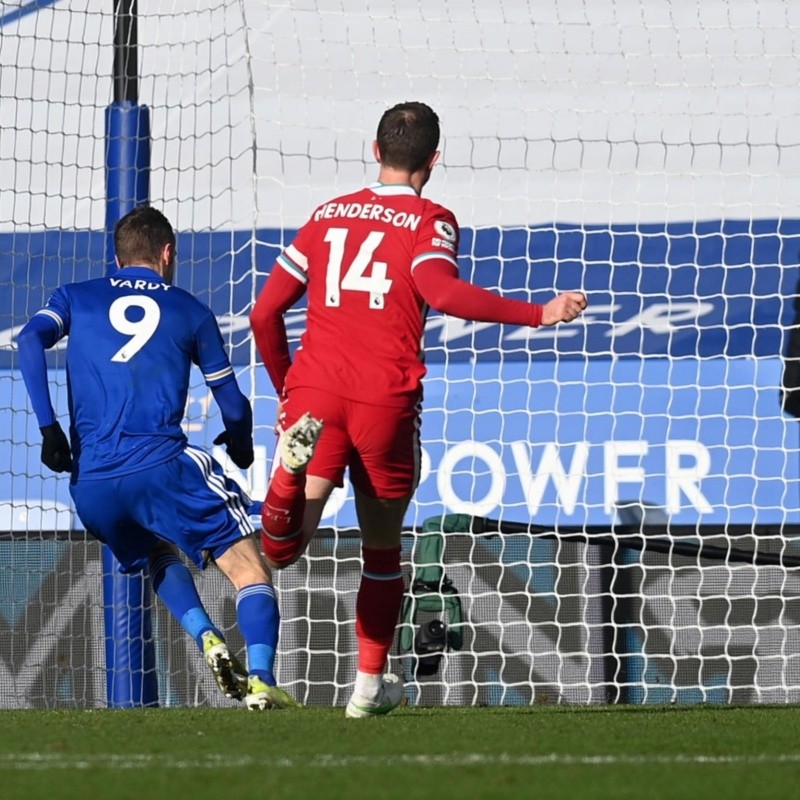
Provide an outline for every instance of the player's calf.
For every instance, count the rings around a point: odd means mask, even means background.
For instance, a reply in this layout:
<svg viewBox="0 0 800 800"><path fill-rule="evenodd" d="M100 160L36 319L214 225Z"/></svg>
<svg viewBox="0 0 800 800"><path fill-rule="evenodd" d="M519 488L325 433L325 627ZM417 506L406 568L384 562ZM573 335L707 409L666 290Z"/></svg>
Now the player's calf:
<svg viewBox="0 0 800 800"><path fill-rule="evenodd" d="M283 432L279 443L280 465L273 476L261 512L262 529L261 542L264 553L271 566L281 569L295 562L303 552L305 544L303 525L305 506L305 471L312 457L323 427L322 421L306 413Z"/></svg>

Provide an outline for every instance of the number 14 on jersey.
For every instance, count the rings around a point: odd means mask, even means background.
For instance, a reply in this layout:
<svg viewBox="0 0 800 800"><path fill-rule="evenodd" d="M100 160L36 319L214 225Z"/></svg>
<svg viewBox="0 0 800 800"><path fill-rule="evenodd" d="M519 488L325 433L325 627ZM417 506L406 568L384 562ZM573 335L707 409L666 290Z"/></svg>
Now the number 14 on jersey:
<svg viewBox="0 0 800 800"><path fill-rule="evenodd" d="M369 294L369 309L384 309L386 295L392 286L392 280L387 278L387 263L380 261L372 261L373 257L385 234L377 231L370 232L361 244L355 257L342 276L345 245L349 230L341 228L329 228L324 239L330 246L330 250L326 273L326 289L325 302L328 307L339 307L342 290L365 292Z"/></svg>

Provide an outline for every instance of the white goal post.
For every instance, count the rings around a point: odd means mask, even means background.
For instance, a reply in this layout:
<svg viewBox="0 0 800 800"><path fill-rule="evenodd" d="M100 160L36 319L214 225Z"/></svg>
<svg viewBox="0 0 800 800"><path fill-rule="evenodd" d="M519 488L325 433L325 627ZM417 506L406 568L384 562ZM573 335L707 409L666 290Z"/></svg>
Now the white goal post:
<svg viewBox="0 0 800 800"><path fill-rule="evenodd" d="M511 296L546 301L557 289L586 291L590 306L583 322L546 331L468 323L432 312L427 322L423 479L408 515L403 557L409 587L403 625L393 653L413 702L447 704L793 702L800 700L800 495L800 428L781 408L779 390L800 272L800 7L789 0L540 0L474 0L464 4L418 0L139 0L139 99L151 110L151 197L178 230L178 282L211 305L221 324L256 418L256 463L241 480L263 497L274 446L275 397L249 337L247 314L278 253L318 204L376 178L370 147L381 112L398 101L425 100L442 118L442 158L425 193L455 212L463 231L459 263L463 277ZM0 707L104 705L100 552L71 509L66 477L55 477L39 464L39 435L16 362L15 335L58 284L105 273L104 110L112 98L112 4L104 0L13 0L0 5L0 628ZM346 485L325 509L324 531L301 563L278 576L283 623L278 677L297 698L313 704L344 703L355 674L354 608L360 565L351 490ZM221 704L188 638L155 605L153 627L161 704ZM208 447L222 424L199 375L195 376L184 424L191 442ZM227 629L234 624L233 599L219 573L198 576L203 597ZM419 631L432 619L445 623L444 653L417 667ZM50 364L61 418L67 410L63 357L55 353ZM304 309L287 318L292 342L304 327ZM483 518L501 521L497 530L477 530Z"/></svg>

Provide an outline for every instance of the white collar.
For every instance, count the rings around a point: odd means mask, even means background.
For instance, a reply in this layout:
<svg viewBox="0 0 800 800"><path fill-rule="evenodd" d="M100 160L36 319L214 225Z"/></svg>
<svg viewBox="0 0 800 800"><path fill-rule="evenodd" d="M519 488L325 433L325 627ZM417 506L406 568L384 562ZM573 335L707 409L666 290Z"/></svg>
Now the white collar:
<svg viewBox="0 0 800 800"><path fill-rule="evenodd" d="M413 187L407 184L387 184L376 182L367 187L376 194L382 196L392 196L405 195L418 196Z"/></svg>

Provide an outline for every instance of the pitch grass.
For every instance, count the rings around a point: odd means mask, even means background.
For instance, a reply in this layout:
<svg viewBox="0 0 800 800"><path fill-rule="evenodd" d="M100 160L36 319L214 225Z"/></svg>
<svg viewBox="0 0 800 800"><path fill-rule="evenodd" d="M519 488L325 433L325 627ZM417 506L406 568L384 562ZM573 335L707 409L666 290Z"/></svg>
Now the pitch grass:
<svg viewBox="0 0 800 800"><path fill-rule="evenodd" d="M800 798L800 707L622 707L578 708L540 706L528 708L406 708L380 719L345 720L342 709L316 708L256 714L239 708L66 711L0 711L0 796L5 800L96 798L104 800L167 798L262 800L342 798L400 799L541 798L784 798Z"/></svg>

